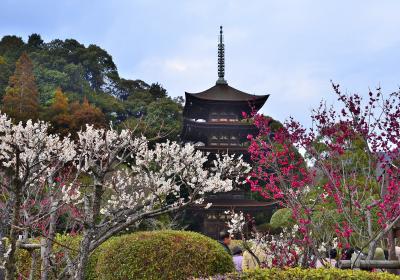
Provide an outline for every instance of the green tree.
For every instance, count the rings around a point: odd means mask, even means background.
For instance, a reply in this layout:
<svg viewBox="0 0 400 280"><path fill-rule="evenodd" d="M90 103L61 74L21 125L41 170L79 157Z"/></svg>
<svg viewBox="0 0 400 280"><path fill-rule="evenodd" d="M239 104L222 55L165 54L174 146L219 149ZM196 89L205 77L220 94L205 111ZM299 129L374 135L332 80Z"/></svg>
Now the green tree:
<svg viewBox="0 0 400 280"><path fill-rule="evenodd" d="M116 78L118 77L117 69L110 55L106 51L95 45L89 45L80 56L81 62L85 69L85 74L86 80L88 80L93 90L99 91L106 84L106 80Z"/></svg>
<svg viewBox="0 0 400 280"><path fill-rule="evenodd" d="M86 111L94 113L90 106L95 106L103 113L103 117L107 122L111 121L118 125L128 122L132 124L145 119L143 131L153 134L160 130L165 134L169 134L168 138L176 139L179 132L182 107L182 99L171 99L167 94L167 90L158 83L149 83L139 80L133 80L120 78L116 67L110 54L99 46L91 45L87 47L76 40L72 39L61 40L57 39L50 42L44 42L39 34L31 34L26 44L19 36L4 36L0 41L0 68L0 100L2 100L10 78L14 74L16 62L25 50L32 61L33 69L39 100L40 111L45 119L52 121L50 114L52 104L55 102L55 92L59 86L63 91L63 95L68 98L68 110L72 115L78 107L82 113L82 102L84 95L90 104ZM53 123L58 129L60 124ZM71 126L72 132L76 129Z"/></svg>
<svg viewBox="0 0 400 280"><path fill-rule="evenodd" d="M137 127L136 132L139 134L143 134L147 137L151 138L157 136L159 136L173 140L177 140L181 130L182 120L182 105L168 97L157 100L157 101L148 103L144 102L135 102L136 106L135 109L137 113L132 117L127 119L121 126L133 129Z"/></svg>
<svg viewBox="0 0 400 280"><path fill-rule="evenodd" d="M3 98L3 112L7 113L15 122L24 121L31 119L37 119L38 117L39 106L38 97L38 92L33 73L33 67L32 62L25 51L18 60L16 64L14 75L10 76L9 85Z"/></svg>
<svg viewBox="0 0 400 280"><path fill-rule="evenodd" d="M30 35L28 39L28 47L36 49L37 48L42 48L44 44L44 42L39 34L35 33L34 33Z"/></svg>
<svg viewBox="0 0 400 280"><path fill-rule="evenodd" d="M0 42L0 55L2 55L6 57L12 57L16 60L17 60L24 50L25 46L25 44L21 37L19 37L12 35L13 36L8 35L3 37Z"/></svg>
<svg viewBox="0 0 400 280"><path fill-rule="evenodd" d="M151 84L149 91L151 95L152 95L154 99L158 99L167 97L167 90L164 88L163 88L161 84L157 83L152 83L154 84Z"/></svg>
<svg viewBox="0 0 400 280"><path fill-rule="evenodd" d="M2 98L5 92L6 87L8 86L8 82L10 77L15 69L15 65L17 60L21 55L21 54L24 49L25 45L21 38L16 36L4 36L0 41L0 54L3 58L4 63L0 64L0 98Z"/></svg>

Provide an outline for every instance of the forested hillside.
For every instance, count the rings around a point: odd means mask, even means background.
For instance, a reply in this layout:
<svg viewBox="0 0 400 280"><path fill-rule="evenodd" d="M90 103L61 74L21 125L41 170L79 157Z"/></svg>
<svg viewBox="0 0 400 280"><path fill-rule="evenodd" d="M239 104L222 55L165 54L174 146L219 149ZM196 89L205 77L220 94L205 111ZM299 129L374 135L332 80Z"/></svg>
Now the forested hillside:
<svg viewBox="0 0 400 280"><path fill-rule="evenodd" d="M32 34L26 43L18 36L4 36L0 42L0 90L1 110L12 116L15 121L23 121L31 118L35 119L39 118L52 122L55 131L63 134L76 132L86 123L92 123L98 126L106 126L110 121L121 127L127 126L132 127L140 123L140 131L151 137L160 130L170 138L175 140L180 130L182 107L182 98L174 99L169 97L166 90L158 83L149 84L140 80L133 80L121 78L110 54L99 46L93 45L86 46L73 39L61 40L57 39L45 43L38 34Z"/></svg>

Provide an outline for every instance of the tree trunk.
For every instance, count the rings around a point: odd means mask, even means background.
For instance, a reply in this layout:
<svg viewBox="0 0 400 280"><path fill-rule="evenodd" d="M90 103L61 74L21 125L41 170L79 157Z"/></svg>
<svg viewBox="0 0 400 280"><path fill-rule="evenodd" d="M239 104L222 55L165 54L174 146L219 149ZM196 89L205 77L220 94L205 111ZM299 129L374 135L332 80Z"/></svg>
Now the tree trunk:
<svg viewBox="0 0 400 280"><path fill-rule="evenodd" d="M4 279L4 266L3 268L4 263L5 245L5 239L3 239L3 235L1 227L0 230L0 279Z"/></svg>
<svg viewBox="0 0 400 280"><path fill-rule="evenodd" d="M85 269L87 264L90 251L90 243L93 238L94 230L93 231L94 225L94 216L93 207L95 207L96 203L94 203L95 196L90 197L85 195L84 202L84 216L85 214L84 221L83 236L82 240L80 244L80 249L74 269L72 279L77 280L84 280Z"/></svg>
<svg viewBox="0 0 400 280"><path fill-rule="evenodd" d="M368 224L368 233L369 237L371 240L368 247L368 254L366 258L366 260L372 260L374 257L377 245L378 240L374 239L374 236L372 228L372 219L371 212L368 210L367 209L366 216Z"/></svg>
<svg viewBox="0 0 400 280"><path fill-rule="evenodd" d="M58 204L57 201L54 201L54 196L50 199L52 200L51 204L49 222L49 228L47 237L44 242L44 247L42 259L41 280L48 280L51 266L51 255L53 243L55 236L57 217L58 214L57 211Z"/></svg>
<svg viewBox="0 0 400 280"><path fill-rule="evenodd" d="M98 221L100 214L102 196L104 192L103 185L100 183L96 182L94 188L94 194L91 200L88 198L85 199L85 213L86 217L85 222L83 233L83 240L82 240L76 268L75 274L73 279L78 280L84 280L85 268L86 268L90 252L90 246L93 239L95 225Z"/></svg>
<svg viewBox="0 0 400 280"><path fill-rule="evenodd" d="M349 260L342 260L338 262L338 267L341 269L353 269L357 268L364 269L375 269L373 268L382 269L393 269L400 268L400 261L396 260L395 261L377 260L358 260L354 262L355 261Z"/></svg>
<svg viewBox="0 0 400 280"><path fill-rule="evenodd" d="M20 210L22 202L22 185L19 179L19 171L20 161L19 154L17 151L16 158L16 169L13 187L14 187L13 196L14 194L14 203L12 213L11 222L11 226L9 236L10 250L7 256L5 267L6 269L6 280L12 280L16 279L16 269L15 256L19 230L18 226L20 219Z"/></svg>
<svg viewBox="0 0 400 280"><path fill-rule="evenodd" d="M377 246L377 241L379 240L374 240L370 242L368 252L368 256L367 254L366 260L373 260Z"/></svg>
<svg viewBox="0 0 400 280"><path fill-rule="evenodd" d="M16 195L13 209L11 229L9 234L10 250L7 256L7 259L5 267L6 269L6 278L7 280L11 280L15 279L16 268L15 257L16 249L16 245L18 238L18 234L19 230L17 229L18 225L18 221L20 220L20 214L21 200L19 188L16 188Z"/></svg>
<svg viewBox="0 0 400 280"><path fill-rule="evenodd" d="M4 264L4 259L5 247L4 245L5 241L4 241L2 236L0 233L0 279L4 279L5 275Z"/></svg>
<svg viewBox="0 0 400 280"><path fill-rule="evenodd" d="M92 231L89 229L84 229L83 234L83 238L80 245L80 249L78 258L78 262L76 264L74 269L75 269L72 279L77 280L84 280L85 273L85 269L87 265L90 251L89 253L91 239L91 235Z"/></svg>
<svg viewBox="0 0 400 280"><path fill-rule="evenodd" d="M388 247L388 260L398 260L395 250L395 239L393 230L390 230L387 235ZM398 275L400 274L400 269L388 269L388 272Z"/></svg>
<svg viewBox="0 0 400 280"><path fill-rule="evenodd" d="M31 267L29 276L28 280L34 280L35 278L37 262L37 254L36 250L31 250Z"/></svg>
<svg viewBox="0 0 400 280"><path fill-rule="evenodd" d="M97 223L100 216L101 203L103 192L104 194L104 189L102 185L99 183L97 183L94 188L95 188L93 202L93 211L92 209L93 215L93 223Z"/></svg>

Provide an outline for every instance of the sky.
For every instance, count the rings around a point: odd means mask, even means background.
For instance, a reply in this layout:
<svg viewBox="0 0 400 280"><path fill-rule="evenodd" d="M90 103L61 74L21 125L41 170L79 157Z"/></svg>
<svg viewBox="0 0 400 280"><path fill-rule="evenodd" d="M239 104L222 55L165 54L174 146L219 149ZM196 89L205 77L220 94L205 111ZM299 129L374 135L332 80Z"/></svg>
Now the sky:
<svg viewBox="0 0 400 280"><path fill-rule="evenodd" d="M251 0L246 1L210 0L191 1L147 0L1 0L0 37L11 34L21 36L25 41L31 33L39 33L46 42L55 39L73 38L86 45L96 44L108 51L112 56L122 77L161 83L172 96L183 96L185 91L192 92L202 91L214 85L217 78L217 41L220 24L224 27L226 71L225 78L232 87L254 94L270 94L270 98L262 109L262 113L283 121L291 115L306 125L310 123L310 112L324 99L329 105L337 101L331 87L331 80L341 85L342 90L366 96L369 90L381 86L385 94L396 91L400 84L400 16L400 0L382 0L378 1L360 0L347 1L337 0L326 1L314 0Z"/></svg>

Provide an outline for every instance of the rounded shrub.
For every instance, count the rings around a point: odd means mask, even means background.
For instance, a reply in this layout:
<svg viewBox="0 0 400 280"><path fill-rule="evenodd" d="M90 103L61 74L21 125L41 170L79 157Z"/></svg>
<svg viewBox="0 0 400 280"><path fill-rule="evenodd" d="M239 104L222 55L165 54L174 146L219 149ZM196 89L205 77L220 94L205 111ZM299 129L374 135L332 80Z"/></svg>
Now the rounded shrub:
<svg viewBox="0 0 400 280"><path fill-rule="evenodd" d="M109 242L113 242L114 239L119 237L112 237L103 243L92 252L89 257L87 265L85 269L85 280L97 280L98 278L96 271L96 269L98 261L100 255L104 253L104 250L106 250Z"/></svg>
<svg viewBox="0 0 400 280"><path fill-rule="evenodd" d="M102 246L101 252L97 257L96 272L98 280L106 280L110 279L117 280L146 279L187 279L190 277L201 277L227 273L234 270L234 266L231 257L218 242L198 233L183 231L152 231L150 232L139 232L114 238L110 240Z"/></svg>
<svg viewBox="0 0 400 280"><path fill-rule="evenodd" d="M274 213L271 218L270 223L271 226L276 229L279 228L288 227L292 227L295 223L292 217L292 213L291 209L287 208L283 208L279 209L275 212Z"/></svg>

